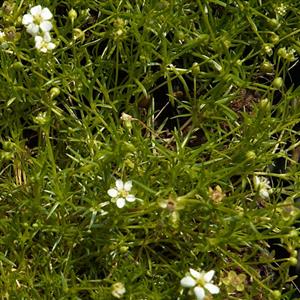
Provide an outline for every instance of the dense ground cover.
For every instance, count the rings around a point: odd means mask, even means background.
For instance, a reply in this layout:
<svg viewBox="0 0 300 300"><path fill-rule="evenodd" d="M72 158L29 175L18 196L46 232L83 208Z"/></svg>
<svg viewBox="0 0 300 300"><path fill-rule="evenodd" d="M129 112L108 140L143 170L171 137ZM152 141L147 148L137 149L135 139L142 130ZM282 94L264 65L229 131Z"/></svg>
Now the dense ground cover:
<svg viewBox="0 0 300 300"><path fill-rule="evenodd" d="M187 0L155 1L97 0L35 1L4 1L1 9L0 34L0 143L0 232L0 299L195 299L235 299L296 299L299 243L297 224L300 191L299 166L300 89L297 74L300 49L300 5L297 1Z"/></svg>

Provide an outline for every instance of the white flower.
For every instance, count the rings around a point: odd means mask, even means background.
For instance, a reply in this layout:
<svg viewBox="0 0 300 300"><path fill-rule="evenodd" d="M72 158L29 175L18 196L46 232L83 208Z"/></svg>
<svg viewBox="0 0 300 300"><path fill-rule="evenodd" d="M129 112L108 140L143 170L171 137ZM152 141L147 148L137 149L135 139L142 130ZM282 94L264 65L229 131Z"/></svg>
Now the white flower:
<svg viewBox="0 0 300 300"><path fill-rule="evenodd" d="M269 195L271 188L269 180L267 178L263 177L254 176L253 181L254 185L254 189L257 191L258 191L259 196L264 199L269 199Z"/></svg>
<svg viewBox="0 0 300 300"><path fill-rule="evenodd" d="M134 202L136 199L134 195L129 193L131 190L132 186L132 182L130 181L128 181L124 183L122 180L118 179L115 183L115 188L113 188L109 189L107 193L111 197L114 202L116 202L117 207L122 208L125 206L126 201L130 202Z"/></svg>
<svg viewBox="0 0 300 300"><path fill-rule="evenodd" d="M28 33L29 33L34 36L38 35L39 31L45 32L49 32L52 28L52 23L49 21L51 20L53 16L49 9L47 8L42 8L41 5L36 5L38 6L35 6L30 9L30 13L24 15L22 19L22 23L26 28Z"/></svg>
<svg viewBox="0 0 300 300"><path fill-rule="evenodd" d="M38 35L36 36L35 37L35 48L40 51L44 53L45 53L49 50L53 50L55 48L55 44L51 42L51 37L49 33L47 32L45 32L43 36Z"/></svg>
<svg viewBox="0 0 300 300"><path fill-rule="evenodd" d="M1 40L5 38L5 34L1 29L0 31L0 38Z"/></svg>
<svg viewBox="0 0 300 300"><path fill-rule="evenodd" d="M116 282L118 283L113 284L112 289L112 294L114 297L119 299L123 297L123 296L126 292L126 290L124 284L120 282Z"/></svg>
<svg viewBox="0 0 300 300"><path fill-rule="evenodd" d="M212 279L214 275L215 271L211 270L205 273L206 272L199 272L191 268L190 268L188 273L186 275L181 281L181 286L185 287L186 288L192 288L197 300L203 300L205 296L206 291L207 291L211 294L218 294L220 290L218 286L217 286L212 283Z"/></svg>

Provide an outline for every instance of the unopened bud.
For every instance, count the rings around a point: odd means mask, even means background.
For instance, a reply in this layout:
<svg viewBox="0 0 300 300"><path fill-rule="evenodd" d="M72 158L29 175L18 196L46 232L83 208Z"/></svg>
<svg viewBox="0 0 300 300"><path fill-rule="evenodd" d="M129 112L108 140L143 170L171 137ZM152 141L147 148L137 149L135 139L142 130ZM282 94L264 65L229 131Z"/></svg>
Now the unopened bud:
<svg viewBox="0 0 300 300"><path fill-rule="evenodd" d="M269 43L265 44L264 44L262 48L263 52L267 54L269 56L271 56L273 53L273 49L274 45Z"/></svg>
<svg viewBox="0 0 300 300"><path fill-rule="evenodd" d="M298 261L296 257L290 257L288 260L290 264L290 265L295 266L298 264Z"/></svg>
<svg viewBox="0 0 300 300"><path fill-rule="evenodd" d="M14 9L14 4L9 1L4 1L2 7L2 11L3 9L4 14L8 15L12 14L12 13Z"/></svg>
<svg viewBox="0 0 300 300"><path fill-rule="evenodd" d="M279 42L280 38L277 34L273 33L272 34L270 39L273 44L277 44Z"/></svg>
<svg viewBox="0 0 300 300"><path fill-rule="evenodd" d="M267 60L265 60L260 66L260 70L264 73L269 73L273 72L273 64Z"/></svg>
<svg viewBox="0 0 300 300"><path fill-rule="evenodd" d="M75 19L76 19L78 15L76 11L72 8L68 13L68 16L72 23L72 25Z"/></svg>
<svg viewBox="0 0 300 300"><path fill-rule="evenodd" d="M256 159L256 153L253 151L248 151L246 154L247 161L248 160L252 160Z"/></svg>
<svg viewBox="0 0 300 300"><path fill-rule="evenodd" d="M73 31L73 40L81 40L83 42L85 39L85 34L82 30L78 28L74 28Z"/></svg>
<svg viewBox="0 0 300 300"><path fill-rule="evenodd" d="M290 231L288 235L290 238L297 238L298 236L298 231L295 229L294 229Z"/></svg>
<svg viewBox="0 0 300 300"><path fill-rule="evenodd" d="M279 300L281 297L281 292L279 290L275 290L272 292L272 296L273 298L271 299L277 300L278 299Z"/></svg>
<svg viewBox="0 0 300 300"><path fill-rule="evenodd" d="M130 115L123 112L120 119L122 120L120 121L123 121L126 128L130 130L132 129L132 123L133 117Z"/></svg>
<svg viewBox="0 0 300 300"><path fill-rule="evenodd" d="M273 28L275 28L279 27L280 24L278 20L274 18L268 20L269 25Z"/></svg>
<svg viewBox="0 0 300 300"><path fill-rule="evenodd" d="M273 80L272 84L274 88L279 89L283 86L283 79L281 77L277 77Z"/></svg>
<svg viewBox="0 0 300 300"><path fill-rule="evenodd" d="M57 97L60 93L60 89L56 87L52 87L54 88L51 88L50 93L50 98L53 99Z"/></svg>
<svg viewBox="0 0 300 300"><path fill-rule="evenodd" d="M198 63L194 62L191 69L193 75L195 76L199 74L200 72L200 67Z"/></svg>
<svg viewBox="0 0 300 300"><path fill-rule="evenodd" d="M113 284L112 289L112 296L118 299L122 298L123 296L126 292L126 290L124 284L120 282L116 282L118 283Z"/></svg>
<svg viewBox="0 0 300 300"><path fill-rule="evenodd" d="M265 98L263 99L259 102L259 104L260 108L264 110L269 110L271 108L271 104L269 100L270 99Z"/></svg>
<svg viewBox="0 0 300 300"><path fill-rule="evenodd" d="M24 64L23 66L22 62L19 61L14 63L11 65L15 70L20 70L24 68Z"/></svg>

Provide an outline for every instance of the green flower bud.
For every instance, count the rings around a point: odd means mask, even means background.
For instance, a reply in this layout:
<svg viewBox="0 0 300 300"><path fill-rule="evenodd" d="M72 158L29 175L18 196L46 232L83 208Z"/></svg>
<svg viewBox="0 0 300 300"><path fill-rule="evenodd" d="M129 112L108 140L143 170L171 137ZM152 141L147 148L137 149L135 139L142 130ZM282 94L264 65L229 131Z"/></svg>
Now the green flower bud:
<svg viewBox="0 0 300 300"><path fill-rule="evenodd" d="M272 292L273 299L276 300L281 298L281 292L278 290L276 290Z"/></svg>
<svg viewBox="0 0 300 300"><path fill-rule="evenodd" d="M51 88L50 93L50 98L53 99L57 97L60 93L60 89L56 87L52 87L54 88Z"/></svg>
<svg viewBox="0 0 300 300"><path fill-rule="evenodd" d="M0 154L0 158L4 160L12 160L14 158L14 154L11 152L1 151Z"/></svg>
<svg viewBox="0 0 300 300"><path fill-rule="evenodd" d="M177 31L176 34L176 39L181 42L183 42L185 39L185 35L183 31Z"/></svg>
<svg viewBox="0 0 300 300"><path fill-rule="evenodd" d="M259 104L259 105L262 110L269 110L271 108L271 104L269 100L270 99L265 98L261 100Z"/></svg>
<svg viewBox="0 0 300 300"><path fill-rule="evenodd" d="M276 28L280 26L280 24L278 20L274 18L268 20L269 25L273 28Z"/></svg>
<svg viewBox="0 0 300 300"><path fill-rule="evenodd" d="M297 238L298 236L298 231L295 229L294 229L290 231L288 235L290 238Z"/></svg>
<svg viewBox="0 0 300 300"><path fill-rule="evenodd" d="M128 246L121 246L120 248L120 252L123 253L127 253L129 248Z"/></svg>
<svg viewBox="0 0 300 300"><path fill-rule="evenodd" d="M287 54L286 48L284 47L282 47L278 49L277 54L280 58L281 57L285 58Z"/></svg>
<svg viewBox="0 0 300 300"><path fill-rule="evenodd" d="M74 28L73 31L73 40L81 40L82 43L85 39L85 34L82 30L78 28Z"/></svg>
<svg viewBox="0 0 300 300"><path fill-rule="evenodd" d="M270 39L272 43L273 44L277 44L279 42L280 38L277 34L273 33L272 34Z"/></svg>
<svg viewBox="0 0 300 300"><path fill-rule="evenodd" d="M14 4L9 1L4 1L2 6L2 10L4 14L8 15L12 14L12 13L14 9Z"/></svg>
<svg viewBox="0 0 300 300"><path fill-rule="evenodd" d="M265 60L260 66L260 70L264 73L269 73L273 72L273 64L267 60Z"/></svg>
<svg viewBox="0 0 300 300"><path fill-rule="evenodd" d="M72 23L72 25L75 19L76 19L78 15L76 11L72 8L68 13L68 16Z"/></svg>
<svg viewBox="0 0 300 300"><path fill-rule="evenodd" d="M297 258L298 255L298 251L297 250L293 250L291 253L291 257L293 257Z"/></svg>
<svg viewBox="0 0 300 300"><path fill-rule="evenodd" d="M37 124L40 125L44 125L48 123L50 119L47 115L47 113L45 112L41 112L37 115L39 116L33 117L33 121Z"/></svg>
<svg viewBox="0 0 300 300"><path fill-rule="evenodd" d="M2 144L3 149L6 151L16 150L15 149L15 143L14 143L10 141L3 141Z"/></svg>
<svg viewBox="0 0 300 300"><path fill-rule="evenodd" d="M295 266L298 264L298 261L296 257L290 257L288 260L290 264L290 265Z"/></svg>
<svg viewBox="0 0 300 300"><path fill-rule="evenodd" d="M263 45L262 50L263 52L269 56L271 56L273 53L273 49L274 45L269 43L267 43Z"/></svg>
<svg viewBox="0 0 300 300"><path fill-rule="evenodd" d="M19 61L14 63L13 62L12 67L16 70L20 70L24 68L24 64L23 66L22 62Z"/></svg>
<svg viewBox="0 0 300 300"><path fill-rule="evenodd" d="M279 89L283 86L283 79L281 77L277 77L273 80L272 84L274 88Z"/></svg>
<svg viewBox="0 0 300 300"><path fill-rule="evenodd" d="M132 122L133 118L132 116L127 114L123 112L120 119L122 120L120 121L123 121L126 128L130 130L132 129Z"/></svg>
<svg viewBox="0 0 300 300"><path fill-rule="evenodd" d="M253 160L257 158L255 157L257 157L255 152L253 151L248 151L246 154L247 161L248 160Z"/></svg>
<svg viewBox="0 0 300 300"><path fill-rule="evenodd" d="M199 34L197 38L197 42L198 41L205 45L208 44L209 40L210 40L210 36L207 34Z"/></svg>
<svg viewBox="0 0 300 300"><path fill-rule="evenodd" d="M200 72L200 67L198 63L194 62L191 69L192 73L193 76L197 76Z"/></svg>

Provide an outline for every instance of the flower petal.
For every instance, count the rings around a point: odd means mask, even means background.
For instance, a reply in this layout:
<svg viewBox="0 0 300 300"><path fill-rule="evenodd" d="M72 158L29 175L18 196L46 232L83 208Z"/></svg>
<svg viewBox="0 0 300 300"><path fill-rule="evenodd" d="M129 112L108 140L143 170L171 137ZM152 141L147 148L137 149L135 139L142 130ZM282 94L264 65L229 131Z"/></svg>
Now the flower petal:
<svg viewBox="0 0 300 300"><path fill-rule="evenodd" d="M43 21L40 25L41 30L45 32L49 32L53 27L52 23L49 21Z"/></svg>
<svg viewBox="0 0 300 300"><path fill-rule="evenodd" d="M33 18L31 14L25 14L22 19L22 23L23 25L27 25L33 22Z"/></svg>
<svg viewBox="0 0 300 300"><path fill-rule="evenodd" d="M125 182L124 186L124 190L129 192L131 190L132 186L132 181L129 181Z"/></svg>
<svg viewBox="0 0 300 300"><path fill-rule="evenodd" d="M269 193L267 189L261 189L259 192L259 196L264 199L269 199Z"/></svg>
<svg viewBox="0 0 300 300"><path fill-rule="evenodd" d="M41 5L39 5L32 7L30 10L30 12L33 16L40 15L42 11Z"/></svg>
<svg viewBox="0 0 300 300"><path fill-rule="evenodd" d="M203 286L212 294L218 294L220 290L218 286L215 285L210 283L207 283Z"/></svg>
<svg viewBox="0 0 300 300"><path fill-rule="evenodd" d="M196 281L190 276L185 276L187 277L182 278L180 282L181 286L185 287L186 288L194 287L196 285Z"/></svg>
<svg viewBox="0 0 300 300"><path fill-rule="evenodd" d="M205 296L205 292L203 288L198 286L197 285L194 289L195 297L196 295L197 300L203 300Z"/></svg>
<svg viewBox="0 0 300 300"><path fill-rule="evenodd" d="M116 202L117 207L119 208L123 208L125 205L125 199L123 198L118 198Z"/></svg>
<svg viewBox="0 0 300 300"><path fill-rule="evenodd" d="M45 20L50 20L53 16L49 9L47 8L43 8L41 12L41 17Z"/></svg>
<svg viewBox="0 0 300 300"><path fill-rule="evenodd" d="M49 32L44 32L43 37L44 41L49 42L51 41L51 37Z"/></svg>
<svg viewBox="0 0 300 300"><path fill-rule="evenodd" d="M43 40L44 39L40 36L35 36L35 42L41 44Z"/></svg>
<svg viewBox="0 0 300 300"><path fill-rule="evenodd" d="M57 46L53 43L52 42L48 43L48 50L52 50Z"/></svg>
<svg viewBox="0 0 300 300"><path fill-rule="evenodd" d="M27 32L32 35L35 36L38 34L39 28L38 26L33 23L29 24L26 28Z"/></svg>
<svg viewBox="0 0 300 300"><path fill-rule="evenodd" d="M134 202L136 199L134 195L130 194L128 196L127 194L126 201L130 202Z"/></svg>
<svg viewBox="0 0 300 300"><path fill-rule="evenodd" d="M115 184L118 191L119 191L123 190L124 186L123 181L121 179L117 179L119 180L116 180Z"/></svg>
<svg viewBox="0 0 300 300"><path fill-rule="evenodd" d="M113 198L117 197L119 193L116 189L112 188L107 191L107 192L109 196Z"/></svg>
<svg viewBox="0 0 300 300"><path fill-rule="evenodd" d="M210 282L212 279L215 273L215 271L213 270L208 271L206 274L205 272L204 278L205 282Z"/></svg>
<svg viewBox="0 0 300 300"><path fill-rule="evenodd" d="M200 279L202 276L203 275L199 272L191 268L190 267L189 271L192 276L196 279Z"/></svg>
<svg viewBox="0 0 300 300"><path fill-rule="evenodd" d="M44 53L46 53L48 50L45 46L44 44L43 47L42 46L39 50Z"/></svg>

